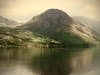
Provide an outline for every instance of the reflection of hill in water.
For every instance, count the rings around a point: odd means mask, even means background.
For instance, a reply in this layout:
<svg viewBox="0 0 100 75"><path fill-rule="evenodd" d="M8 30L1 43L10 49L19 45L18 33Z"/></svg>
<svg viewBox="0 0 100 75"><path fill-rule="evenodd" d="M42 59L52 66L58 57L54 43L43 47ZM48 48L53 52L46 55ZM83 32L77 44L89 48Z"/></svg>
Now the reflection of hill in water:
<svg viewBox="0 0 100 75"><path fill-rule="evenodd" d="M71 62L71 66L73 70L77 70L83 67L87 67L88 65L92 64L93 57L94 53L95 50L91 48L89 49L85 49L79 52L77 52L73 54L72 55Z"/></svg>
<svg viewBox="0 0 100 75"><path fill-rule="evenodd" d="M78 49L80 48L74 49L65 49L49 48L27 48L22 47L18 48L0 48L0 74L3 70L12 69L18 66L20 66L19 70L22 66L24 66L23 69L27 68L28 69L35 73L39 73L36 75L39 75L40 72L40 75L68 75L74 71L80 69L84 67L86 67L90 64L92 64L92 63L94 52L97 49L95 48L90 48Z"/></svg>
<svg viewBox="0 0 100 75"><path fill-rule="evenodd" d="M12 47L14 48L10 47L3 47L5 48L0 48L0 75L24 75L22 74L29 75L35 75L35 74L33 71L32 74L27 65L28 64L30 63L33 56L40 54L40 52L41 52L39 48L35 49L37 48L33 48L21 47ZM4 73L6 74L3 74Z"/></svg>
<svg viewBox="0 0 100 75"><path fill-rule="evenodd" d="M40 56L37 56L33 57L33 61L30 66L33 70L35 69L42 73L44 75L68 75L72 72L79 69L87 67L89 64L92 64L93 56L93 54L96 49L94 48L88 48L86 49L75 49L77 50L73 49L68 50L64 49L53 49L43 50Z"/></svg>

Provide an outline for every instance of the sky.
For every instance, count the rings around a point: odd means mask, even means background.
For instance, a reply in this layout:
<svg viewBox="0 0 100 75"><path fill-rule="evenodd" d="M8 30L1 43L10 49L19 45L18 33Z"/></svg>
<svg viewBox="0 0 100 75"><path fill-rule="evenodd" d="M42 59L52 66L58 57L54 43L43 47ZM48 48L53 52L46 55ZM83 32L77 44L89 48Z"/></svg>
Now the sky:
<svg viewBox="0 0 100 75"><path fill-rule="evenodd" d="M68 15L72 17L75 16L82 16L87 17L94 20L99 21L100 21L100 0L0 0L0 15L5 17L8 18L12 19L18 22L25 22L29 21L32 17L40 14L49 9L58 9L62 10L68 14Z"/></svg>

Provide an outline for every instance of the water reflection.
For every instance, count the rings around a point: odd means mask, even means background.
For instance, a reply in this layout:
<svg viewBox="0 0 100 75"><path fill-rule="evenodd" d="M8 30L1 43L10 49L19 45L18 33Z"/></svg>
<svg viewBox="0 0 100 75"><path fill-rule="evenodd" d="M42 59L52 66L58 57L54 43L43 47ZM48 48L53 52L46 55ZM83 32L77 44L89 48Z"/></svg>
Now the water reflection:
<svg viewBox="0 0 100 75"><path fill-rule="evenodd" d="M93 48L89 48L91 49L85 49L79 52L74 52L76 53L72 54L71 59L71 66L73 70L77 70L81 68L82 67L88 67L88 65L91 65L93 60L93 56L95 49Z"/></svg>
<svg viewBox="0 0 100 75"><path fill-rule="evenodd" d="M89 50L81 51L83 52L81 56L84 55L84 57L82 57L82 58L81 62L82 60L81 67L83 67L78 69L78 71L76 66L75 71L70 74L71 75L100 75L100 63L99 65L100 61L100 48L93 48ZM77 60L81 58L79 56L75 61L75 62L79 61L77 64L77 66L79 66L78 63L81 61ZM75 56L74 60L76 58Z"/></svg>
<svg viewBox="0 0 100 75"><path fill-rule="evenodd" d="M37 75L37 72L36 74L33 70L33 72L28 68L27 63L28 65L29 61L30 63L33 55L34 53L34 55L38 53L40 51L32 51L32 50L28 48L21 47L9 48L11 47L7 48L0 48L0 75Z"/></svg>
<svg viewBox="0 0 100 75"><path fill-rule="evenodd" d="M51 48L35 48L31 47L33 48L21 47L18 47L14 48L0 48L0 75L19 75L17 74L22 75L79 75L74 72L78 71L77 72L81 69L87 68L91 66L93 66L93 64L97 64L97 62L93 62L99 60L95 58L99 57L94 53L99 49L95 48L88 48L80 49L82 48L70 49L72 48L68 49ZM97 54L100 55L100 53ZM81 72L82 74L82 71Z"/></svg>
<svg viewBox="0 0 100 75"><path fill-rule="evenodd" d="M49 49L44 51L44 49L42 52L40 56L33 57L34 61L33 59L32 65L29 66L35 66L30 68L34 69L32 68L34 68L40 71L42 71L40 72L44 75L68 75L72 72L76 70L84 67L88 67L88 65L92 64L93 52L96 50L93 48L89 48L91 49L84 49L80 51L77 49L75 52L75 49L67 50L63 49L57 50L59 49Z"/></svg>

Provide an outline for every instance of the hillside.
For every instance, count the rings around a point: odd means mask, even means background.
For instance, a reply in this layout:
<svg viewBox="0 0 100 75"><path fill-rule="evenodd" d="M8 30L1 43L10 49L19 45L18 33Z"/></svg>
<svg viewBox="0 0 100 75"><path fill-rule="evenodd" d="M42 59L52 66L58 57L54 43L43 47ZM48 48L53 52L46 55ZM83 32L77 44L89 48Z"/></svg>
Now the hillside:
<svg viewBox="0 0 100 75"><path fill-rule="evenodd" d="M2 16L0 16L0 24L9 25L14 25L18 24L16 21L6 18Z"/></svg>
<svg viewBox="0 0 100 75"><path fill-rule="evenodd" d="M20 46L27 45L26 41L23 39L22 39L10 34L8 34L5 32L1 30L0 31L0 46Z"/></svg>
<svg viewBox="0 0 100 75"><path fill-rule="evenodd" d="M47 36L51 38L61 42L76 43L86 43L84 42L96 43L98 42L97 39L94 38L95 34L93 33L91 29L80 23L74 20L67 14L61 10L57 9L50 9L48 10L43 13L39 15L34 17L23 26L22 27L27 29L31 31L42 35Z"/></svg>
<svg viewBox="0 0 100 75"><path fill-rule="evenodd" d="M100 33L100 22L99 21L95 21L86 17L79 16L75 16L71 18L73 18L73 19L83 24L88 27L89 27L99 33Z"/></svg>
<svg viewBox="0 0 100 75"><path fill-rule="evenodd" d="M19 26L23 25L25 23L19 23L11 19L1 16L0 17L0 27L4 27L17 28Z"/></svg>
<svg viewBox="0 0 100 75"><path fill-rule="evenodd" d="M8 34L12 35L18 38L23 39L26 43L27 45L30 41L31 45L33 44L33 45L37 43L42 44L49 44L47 43L52 42L57 43L57 41L46 36L41 35L34 32L32 32L28 30L21 28L16 28L4 27L0 27L0 30L4 31Z"/></svg>
<svg viewBox="0 0 100 75"><path fill-rule="evenodd" d="M34 43L32 44L39 43L43 43L54 42L58 42L53 39L48 38L50 37L43 36L41 35L30 31L19 27L20 26L24 24L22 23L17 23L16 21L6 18L2 16L0 16L0 30L4 32L5 33L7 34L5 35L3 35L3 37L1 33L0 36L1 34L2 39L0 39L6 42L9 42L4 40L3 39L4 36L7 37L11 37L14 39L16 39L12 37L12 36L22 39L24 39L25 43L27 44L29 42ZM10 42L12 39L9 39ZM16 42L15 40L14 42Z"/></svg>

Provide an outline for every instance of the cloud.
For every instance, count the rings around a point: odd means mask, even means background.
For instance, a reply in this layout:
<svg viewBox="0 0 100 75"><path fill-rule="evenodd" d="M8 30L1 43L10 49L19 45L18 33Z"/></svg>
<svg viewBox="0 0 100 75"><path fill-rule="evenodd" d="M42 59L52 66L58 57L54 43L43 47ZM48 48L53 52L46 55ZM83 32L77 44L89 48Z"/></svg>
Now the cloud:
<svg viewBox="0 0 100 75"><path fill-rule="evenodd" d="M64 11L70 15L71 16L84 16L97 20L99 20L100 16L99 14L100 12L99 8L100 10L100 0L0 0L0 15L2 15L6 17L14 19L20 22L23 21L28 21L29 19L30 17L30 19L34 16L42 13L46 10L51 8L55 8L60 9Z"/></svg>

